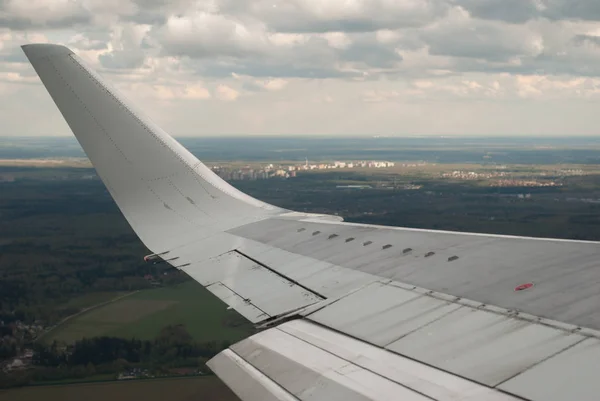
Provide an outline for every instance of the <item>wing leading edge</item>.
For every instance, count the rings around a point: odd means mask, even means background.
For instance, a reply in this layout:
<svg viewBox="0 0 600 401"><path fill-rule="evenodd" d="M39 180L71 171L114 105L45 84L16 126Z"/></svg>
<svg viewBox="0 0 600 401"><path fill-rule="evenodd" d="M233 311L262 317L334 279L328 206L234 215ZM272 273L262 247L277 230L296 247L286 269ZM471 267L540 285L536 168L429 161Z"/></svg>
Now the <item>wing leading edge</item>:
<svg viewBox="0 0 600 401"><path fill-rule="evenodd" d="M600 276L598 243L430 231L344 223L334 217L290 212L254 199L227 184L133 106L65 46L36 44L23 46L24 51L127 220L148 248L185 272L247 318L268 329L236 345L214 358L208 365L244 400L498 400L596 400L600 385L593 372L600 349Z"/></svg>

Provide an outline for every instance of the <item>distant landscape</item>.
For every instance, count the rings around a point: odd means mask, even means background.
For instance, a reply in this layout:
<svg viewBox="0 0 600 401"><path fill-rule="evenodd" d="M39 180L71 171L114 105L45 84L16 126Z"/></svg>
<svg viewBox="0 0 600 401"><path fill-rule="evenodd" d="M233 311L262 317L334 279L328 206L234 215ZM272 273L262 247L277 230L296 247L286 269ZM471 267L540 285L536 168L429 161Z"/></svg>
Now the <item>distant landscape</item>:
<svg viewBox="0 0 600 401"><path fill-rule="evenodd" d="M0 382L2 387L100 381L97 394L108 394L116 388L105 380L136 379L150 390L154 381L176 376L196 377L184 383L212 383L206 388L223 388L204 363L217 352L255 332L253 326L183 273L163 264L145 264L142 257L149 253L128 225L73 138L0 139ZM183 141L196 155L235 186L257 198L293 210L341 215L348 221L421 228L591 240L600 240L600 140L589 138L561 139L512 138L494 139L354 138L346 141L341 139L262 138L241 140L209 138ZM31 387L0 394L0 400L35 397L43 387Z"/></svg>
<svg viewBox="0 0 600 401"><path fill-rule="evenodd" d="M209 162L222 161L273 161L319 161L343 159L359 160L365 159L401 161L421 161L443 163L473 163L552 164L562 163L573 164L600 164L600 137L464 137L353 137L349 138L331 137L246 137L225 137L177 138L182 144L201 160ZM0 137L0 159L63 158L82 158L85 154L73 136L60 137Z"/></svg>

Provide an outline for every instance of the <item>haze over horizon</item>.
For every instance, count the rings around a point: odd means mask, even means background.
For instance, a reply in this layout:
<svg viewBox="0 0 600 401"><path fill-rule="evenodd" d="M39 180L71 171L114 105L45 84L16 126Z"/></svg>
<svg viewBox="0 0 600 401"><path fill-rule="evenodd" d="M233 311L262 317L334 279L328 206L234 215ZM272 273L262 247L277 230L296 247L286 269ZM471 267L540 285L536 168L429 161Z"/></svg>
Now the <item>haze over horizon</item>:
<svg viewBox="0 0 600 401"><path fill-rule="evenodd" d="M243 2L228 0L122 0L51 0L40 1L0 0L0 95L6 100L0 104L0 136L69 136L70 131L18 46L36 41L67 44L173 136L276 136L280 135L436 137L537 136L594 136L600 134L600 37L600 2L589 0L335 0L259 0Z"/></svg>

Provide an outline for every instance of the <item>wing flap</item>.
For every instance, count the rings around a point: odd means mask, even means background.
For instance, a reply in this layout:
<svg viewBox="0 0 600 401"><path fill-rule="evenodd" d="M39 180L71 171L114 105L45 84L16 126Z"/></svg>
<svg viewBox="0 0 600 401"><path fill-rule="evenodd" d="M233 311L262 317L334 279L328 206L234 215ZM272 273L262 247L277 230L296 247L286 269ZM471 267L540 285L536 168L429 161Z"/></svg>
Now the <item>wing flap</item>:
<svg viewBox="0 0 600 401"><path fill-rule="evenodd" d="M306 317L323 325L351 335L394 352L431 365L477 382L493 387L586 339L586 337L577 333L576 328L539 320L534 317L528 319L513 312L460 299L449 301L447 296L416 288L412 289L400 288L392 282L366 286ZM343 312L352 310L351 314Z"/></svg>
<svg viewBox="0 0 600 401"><path fill-rule="evenodd" d="M246 242L241 248L244 254L261 263L268 266L274 271L310 289L324 298L337 298L365 285L378 281L378 277L367 273L348 269L315 259L309 256L300 255L269 245L256 246L253 242Z"/></svg>
<svg viewBox="0 0 600 401"><path fill-rule="evenodd" d="M523 372L544 360L571 347L587 338L578 334L552 327L519 319L514 316L500 314L484 310L477 310L468 306L464 306L386 346L387 349L432 365L461 376L493 387Z"/></svg>
<svg viewBox="0 0 600 401"><path fill-rule="evenodd" d="M323 300L324 298L259 263L235 251L231 251L197 265L192 264L181 268L197 281L204 285L214 294L251 321L255 323L312 305Z"/></svg>
<svg viewBox="0 0 600 401"><path fill-rule="evenodd" d="M316 312L309 315L311 320L329 327L333 327L350 335L378 346L384 347L412 332L460 308L459 304L452 302L447 302L412 290L400 288L392 284L377 282L361 289ZM353 311L352 315L344 312L349 310Z"/></svg>
<svg viewBox="0 0 600 401"><path fill-rule="evenodd" d="M231 289L223 283L217 282L206 287L211 293L226 303L229 307L234 309L241 315L251 322L254 323L260 322L271 317L268 314L256 306L249 298L245 298Z"/></svg>
<svg viewBox="0 0 600 401"><path fill-rule="evenodd" d="M516 401L516 398L485 386L480 385L338 333L302 320L295 320L262 332L238 343L208 363L226 383L233 382L237 372L219 367L225 357L232 358L232 353L285 391L300 400L323 401L338 400L342 401L393 400L423 401L427 400L450 401ZM252 400L246 396L253 393L248 389L254 386L259 389L264 385L257 379L254 383L243 382L247 391L239 394L243 400Z"/></svg>
<svg viewBox="0 0 600 401"><path fill-rule="evenodd" d="M589 401L596 401L600 392L600 382L598 378L598 362L600 358L600 339L590 338L573 347L545 361L498 386L498 388L531 400L548 401L562 401L566 400Z"/></svg>
<svg viewBox="0 0 600 401"><path fill-rule="evenodd" d="M259 371L236 354L230 350L225 350L213 358L209 363L210 368L234 391L239 398L245 401L298 401L298 399L290 394L273 381Z"/></svg>

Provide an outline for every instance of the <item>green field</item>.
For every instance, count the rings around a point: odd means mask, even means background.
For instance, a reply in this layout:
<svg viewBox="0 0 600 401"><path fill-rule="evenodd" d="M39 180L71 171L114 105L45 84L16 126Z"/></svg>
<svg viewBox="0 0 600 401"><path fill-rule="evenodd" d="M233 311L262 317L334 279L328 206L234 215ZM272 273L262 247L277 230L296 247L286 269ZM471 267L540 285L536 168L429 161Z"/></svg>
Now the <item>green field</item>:
<svg viewBox="0 0 600 401"><path fill-rule="evenodd" d="M93 292L76 297L69 300L60 307L67 309L70 308L79 308L84 309L89 308L102 303L107 302L111 300L122 296L127 294L127 292L121 291L114 291L110 292Z"/></svg>
<svg viewBox="0 0 600 401"><path fill-rule="evenodd" d="M172 324L184 324L196 341L237 341L252 333L253 327L234 311L226 309L226 305L193 280L175 286L141 291L89 311L68 320L44 336L43 340L48 343L54 340L71 343L82 338L105 335L125 338L154 339L163 327Z"/></svg>
<svg viewBox="0 0 600 401"><path fill-rule="evenodd" d="M0 391L0 401L77 401L81 400L92 401L128 401L132 400L157 401L167 400L172 401L189 401L193 400L212 401L234 401L239 400L216 376L169 379L160 379L83 384L28 387L4 391Z"/></svg>

